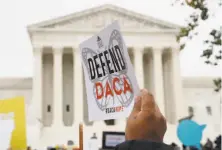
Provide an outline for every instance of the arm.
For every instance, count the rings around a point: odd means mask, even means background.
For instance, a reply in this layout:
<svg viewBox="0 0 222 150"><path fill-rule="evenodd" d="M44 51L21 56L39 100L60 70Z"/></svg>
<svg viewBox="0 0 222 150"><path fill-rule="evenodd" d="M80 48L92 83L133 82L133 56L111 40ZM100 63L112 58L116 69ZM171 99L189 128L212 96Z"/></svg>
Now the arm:
<svg viewBox="0 0 222 150"><path fill-rule="evenodd" d="M153 142L145 140L129 140L131 141L126 141L116 146L115 150L173 150L173 147L170 146L163 143Z"/></svg>

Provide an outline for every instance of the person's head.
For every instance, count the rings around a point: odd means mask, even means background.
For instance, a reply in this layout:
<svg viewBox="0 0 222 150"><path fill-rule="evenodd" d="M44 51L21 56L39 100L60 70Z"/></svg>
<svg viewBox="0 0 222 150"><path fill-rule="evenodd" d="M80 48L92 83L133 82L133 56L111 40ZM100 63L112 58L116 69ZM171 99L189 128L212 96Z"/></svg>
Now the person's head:
<svg viewBox="0 0 222 150"><path fill-rule="evenodd" d="M198 148L192 146L191 145L190 150L198 150Z"/></svg>
<svg viewBox="0 0 222 150"><path fill-rule="evenodd" d="M186 146L184 145L181 146L183 147L181 148L186 149Z"/></svg>
<svg viewBox="0 0 222 150"><path fill-rule="evenodd" d="M28 145L27 150L31 150L31 147L29 146Z"/></svg>
<svg viewBox="0 0 222 150"><path fill-rule="evenodd" d="M96 137L96 133L93 133L93 136Z"/></svg>
<svg viewBox="0 0 222 150"><path fill-rule="evenodd" d="M174 143L171 144L172 147L176 147L177 145Z"/></svg>

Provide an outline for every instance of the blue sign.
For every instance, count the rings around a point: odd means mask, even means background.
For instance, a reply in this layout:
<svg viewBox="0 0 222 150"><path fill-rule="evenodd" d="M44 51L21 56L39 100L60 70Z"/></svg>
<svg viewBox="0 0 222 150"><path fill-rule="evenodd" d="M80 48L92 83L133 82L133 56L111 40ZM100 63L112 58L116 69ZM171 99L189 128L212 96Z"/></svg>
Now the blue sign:
<svg viewBox="0 0 222 150"><path fill-rule="evenodd" d="M207 125L200 125L195 122L191 120L184 120L180 122L177 129L177 135L179 139L183 144L183 145L188 146L193 146L199 149L201 149L200 143L202 138L202 133L206 126Z"/></svg>

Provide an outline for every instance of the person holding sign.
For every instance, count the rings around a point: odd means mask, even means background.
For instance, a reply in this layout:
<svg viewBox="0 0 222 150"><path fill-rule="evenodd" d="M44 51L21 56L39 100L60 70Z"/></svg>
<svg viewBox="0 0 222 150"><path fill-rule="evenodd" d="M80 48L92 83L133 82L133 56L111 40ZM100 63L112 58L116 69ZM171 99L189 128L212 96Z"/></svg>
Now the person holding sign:
<svg viewBox="0 0 222 150"><path fill-rule="evenodd" d="M136 97L134 107L127 121L126 130L125 128L126 141L116 146L116 150L169 150L173 150L173 147L167 145L163 143L163 138L167 128L166 123L166 121L164 117L161 113L152 95L145 89L141 90L139 95Z"/></svg>
<svg viewBox="0 0 222 150"><path fill-rule="evenodd" d="M136 94L139 93L139 88L134 72L133 66L130 60L127 47L123 39L118 22L119 21L115 21L89 39L81 43L79 47L81 51L80 52L85 78L85 84L87 96L88 113L89 121L94 121L114 119L126 118L132 110L133 104L134 99Z"/></svg>
<svg viewBox="0 0 222 150"><path fill-rule="evenodd" d="M140 90L137 82L132 63L131 63L126 44L121 33L118 21L115 21L89 39L81 43L79 47L85 76L85 82L87 97L88 113L89 121L93 121L125 118L129 116L126 128L126 141L116 147L116 150L167 150L172 148L162 143L164 135L166 131L166 122L154 100L153 96L146 90ZM134 99L137 102L134 104Z"/></svg>

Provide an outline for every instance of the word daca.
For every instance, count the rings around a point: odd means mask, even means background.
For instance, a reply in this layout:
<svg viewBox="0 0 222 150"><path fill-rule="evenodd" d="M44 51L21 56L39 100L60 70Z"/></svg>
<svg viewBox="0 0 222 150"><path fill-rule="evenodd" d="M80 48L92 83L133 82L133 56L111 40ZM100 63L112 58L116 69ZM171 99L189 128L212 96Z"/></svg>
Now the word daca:
<svg viewBox="0 0 222 150"><path fill-rule="evenodd" d="M123 110L124 107L123 106L119 106L117 107L106 108L105 112L108 113L112 113L124 111Z"/></svg>
<svg viewBox="0 0 222 150"><path fill-rule="evenodd" d="M121 80L123 80L123 87L119 89L117 89L117 85L120 85L120 78L117 77L113 78L111 83L110 84L108 79L105 85L105 86L104 88L102 82L96 82L95 84L96 92L96 96L97 100L99 100L103 98L103 97L107 98L109 96L114 97L114 92L117 95L121 95L122 93L125 94L128 92L132 93L133 92L131 86L128 82L125 76L123 76Z"/></svg>
<svg viewBox="0 0 222 150"><path fill-rule="evenodd" d="M113 73L121 71L125 69L126 69L126 65L121 51L118 45L115 45L114 47L108 50L106 50L98 54L93 56L93 58L89 58L87 59L88 61L90 72L90 76L91 80L93 80L97 78L102 78L100 77L106 76L105 67L109 68L108 69L109 74L113 74ZM102 68L102 72L101 73L99 68ZM113 67L111 67L111 64L113 64ZM104 57L105 59L103 59ZM105 60L105 62L103 61ZM99 62L101 63L98 63Z"/></svg>

